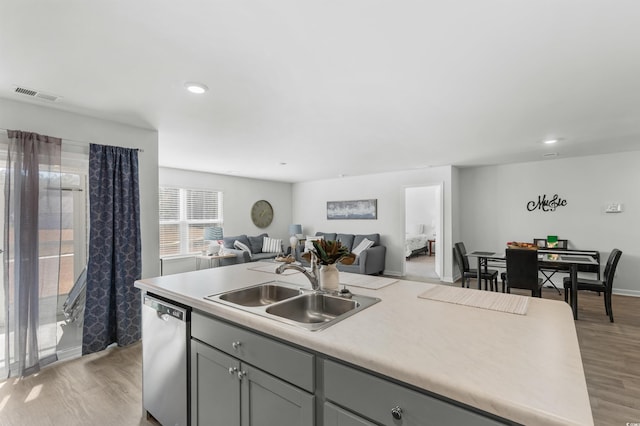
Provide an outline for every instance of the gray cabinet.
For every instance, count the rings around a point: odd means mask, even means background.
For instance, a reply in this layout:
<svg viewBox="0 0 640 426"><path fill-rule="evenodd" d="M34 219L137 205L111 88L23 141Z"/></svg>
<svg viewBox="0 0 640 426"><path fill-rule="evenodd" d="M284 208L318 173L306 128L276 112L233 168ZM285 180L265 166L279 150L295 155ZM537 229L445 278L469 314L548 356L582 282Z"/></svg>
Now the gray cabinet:
<svg viewBox="0 0 640 426"><path fill-rule="evenodd" d="M258 367L266 366L269 370L282 371L288 378L291 370L296 371L302 367L294 362L302 360L303 365L309 356L313 365L313 355L299 350L212 318L195 315L192 321L191 359L191 419L194 426L313 426L315 397L301 388L264 371ZM313 384L313 367L302 378L293 378L303 384ZM252 359L252 365L243 359ZM217 345L221 345L226 351L220 349ZM274 357L274 352L282 357Z"/></svg>
<svg viewBox="0 0 640 426"><path fill-rule="evenodd" d="M324 407L324 426L374 426L376 425L354 414L340 408L328 402L325 402Z"/></svg>
<svg viewBox="0 0 640 426"><path fill-rule="evenodd" d="M330 360L324 360L324 392L326 400L330 401L361 417L361 422L366 418L383 425L398 426L421 426L472 425L477 426L506 424L495 419L448 402L413 390L398 384ZM349 423L344 419L346 425L365 425L370 423ZM325 426L343 425L340 423L328 423L325 418Z"/></svg>
<svg viewBox="0 0 640 426"><path fill-rule="evenodd" d="M241 383L237 376L237 371L240 371L240 362L236 359L192 339L191 348L191 425L240 425L240 409Z"/></svg>

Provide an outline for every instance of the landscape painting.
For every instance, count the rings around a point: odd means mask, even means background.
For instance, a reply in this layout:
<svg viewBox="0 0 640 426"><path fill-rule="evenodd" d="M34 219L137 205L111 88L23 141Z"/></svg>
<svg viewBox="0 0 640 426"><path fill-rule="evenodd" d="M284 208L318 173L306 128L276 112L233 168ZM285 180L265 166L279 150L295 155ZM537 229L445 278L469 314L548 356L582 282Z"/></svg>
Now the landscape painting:
<svg viewBox="0 0 640 426"><path fill-rule="evenodd" d="M377 199L370 199L366 200L338 201L327 201L327 219L331 220L342 219L377 219Z"/></svg>

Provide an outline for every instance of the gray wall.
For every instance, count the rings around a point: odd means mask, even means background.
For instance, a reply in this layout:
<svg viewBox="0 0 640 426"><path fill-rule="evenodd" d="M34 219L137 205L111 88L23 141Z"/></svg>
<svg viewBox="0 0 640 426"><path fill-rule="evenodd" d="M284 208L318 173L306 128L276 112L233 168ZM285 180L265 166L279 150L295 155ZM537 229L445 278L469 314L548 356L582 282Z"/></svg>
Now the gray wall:
<svg viewBox="0 0 640 426"><path fill-rule="evenodd" d="M623 251L614 283L614 291L621 294L640 296L640 283L637 278L640 274L639 255L640 227L638 223L640 204L640 198L637 187L640 182L640 151L498 166L460 169L460 240L464 241L467 249L503 250L507 241L531 241L535 237L543 238L550 234L569 241L570 248L600 250L603 264L614 247ZM567 201L567 205L552 212L528 211L526 207L528 201L535 200L544 193L549 197L557 194ZM605 207L612 202L622 203L624 212L615 214L605 213Z"/></svg>
<svg viewBox="0 0 640 426"><path fill-rule="evenodd" d="M142 277L150 277L159 275L158 178L158 131L129 126L50 108L36 104L14 101L0 98L0 128L29 131L56 137L91 143L144 149L139 156L140 187L142 250Z"/></svg>

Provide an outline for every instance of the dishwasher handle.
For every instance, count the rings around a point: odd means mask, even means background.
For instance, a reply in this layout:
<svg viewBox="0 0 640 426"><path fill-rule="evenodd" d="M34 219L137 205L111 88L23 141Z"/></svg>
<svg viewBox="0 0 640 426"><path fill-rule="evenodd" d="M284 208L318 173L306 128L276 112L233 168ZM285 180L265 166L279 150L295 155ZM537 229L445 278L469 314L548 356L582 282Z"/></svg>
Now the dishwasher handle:
<svg viewBox="0 0 640 426"><path fill-rule="evenodd" d="M158 317L166 321L169 319L168 317L174 318L183 321L187 321L186 309L181 308L170 304L161 300L155 298L145 294L144 299L144 305L156 311L158 315Z"/></svg>

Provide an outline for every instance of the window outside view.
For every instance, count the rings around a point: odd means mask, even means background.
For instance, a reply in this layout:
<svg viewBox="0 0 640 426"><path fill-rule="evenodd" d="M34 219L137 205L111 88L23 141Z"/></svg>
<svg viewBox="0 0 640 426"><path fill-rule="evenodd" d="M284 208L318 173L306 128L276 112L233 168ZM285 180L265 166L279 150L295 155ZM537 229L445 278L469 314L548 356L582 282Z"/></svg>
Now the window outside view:
<svg viewBox="0 0 640 426"><path fill-rule="evenodd" d="M200 253L204 248L204 229L213 226L222 227L222 192L171 187L160 187L159 192L160 227L160 257Z"/></svg>

